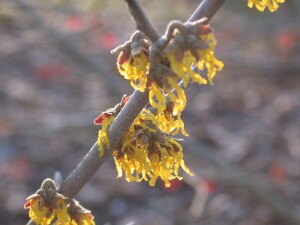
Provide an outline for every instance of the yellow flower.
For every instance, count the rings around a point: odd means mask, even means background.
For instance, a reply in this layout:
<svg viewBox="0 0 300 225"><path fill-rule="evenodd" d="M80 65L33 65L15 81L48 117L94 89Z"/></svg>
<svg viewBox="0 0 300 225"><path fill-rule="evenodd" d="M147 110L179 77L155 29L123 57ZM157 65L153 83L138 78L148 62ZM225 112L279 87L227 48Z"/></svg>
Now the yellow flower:
<svg viewBox="0 0 300 225"><path fill-rule="evenodd" d="M35 197L37 198L32 198L28 200L24 206L24 208L30 208L29 215L30 218L38 225L47 225L51 223L55 216L53 209L45 205L42 207L40 207L41 203L41 197Z"/></svg>
<svg viewBox="0 0 300 225"><path fill-rule="evenodd" d="M194 175L185 164L183 158L182 146L175 140L171 138L166 138L166 144L164 145L158 142L156 142L152 149L147 150L152 152L148 155L148 159L151 161L150 166L151 173L149 174L150 178L149 183L150 186L154 186L157 179L159 176L164 182L166 187L170 187L170 180L177 179L182 179L178 172L180 166L184 171L190 175Z"/></svg>
<svg viewBox="0 0 300 225"><path fill-rule="evenodd" d="M186 166L183 159L183 153L182 148L178 141L171 136L159 130L159 128L154 124L157 124L156 118L148 111L143 111L134 122L127 132L123 137L121 142L117 148L115 149L113 154L118 174L118 178L122 177L124 171L127 182L134 181L139 182L143 180L148 181L150 186L154 186L157 179L159 177L164 181L166 186L170 187L170 180L178 178L178 179L182 179L178 173L180 167L188 174L192 175L191 171Z"/></svg>
<svg viewBox="0 0 300 225"><path fill-rule="evenodd" d="M279 3L283 3L286 1L284 0L248 0L248 7L253 8L254 5L259 11L263 12L266 9L264 8L268 8L269 11L272 12L276 11L279 7Z"/></svg>
<svg viewBox="0 0 300 225"><path fill-rule="evenodd" d="M55 186L54 182L50 179L46 179L42 184L40 189L34 194L28 197L26 202L23 208L30 208L29 215L32 220L38 225L47 225L51 224L52 220L56 217L56 221L60 224L67 223L71 220L67 212L65 201L65 197L56 192Z"/></svg>
<svg viewBox="0 0 300 225"><path fill-rule="evenodd" d="M103 129L99 130L97 143L98 143L100 154L99 152L99 157L101 157L104 153L104 145L106 145L108 149L110 146L110 141L108 135L108 128L114 120L115 116L110 114L104 113L100 115L103 115L102 122L102 128Z"/></svg>
<svg viewBox="0 0 300 225"><path fill-rule="evenodd" d="M217 71L222 71L224 64L219 60L215 57L214 52L216 45L216 41L212 32L207 33L209 34L203 34L198 36L199 39L207 44L208 48L199 48L195 50L187 49L181 56L179 52L183 50L179 48L167 53L167 56L171 64L171 68L179 77L183 79L185 87L190 81L190 80L199 84L207 84L207 80L202 76L195 72L192 66L198 67L198 70L202 70L207 69L207 74L208 80L211 85L213 84L213 79Z"/></svg>
<svg viewBox="0 0 300 225"><path fill-rule="evenodd" d="M149 49L150 45L149 41L145 39L145 36L141 32L137 31L131 36L130 41L125 42L123 45L119 46L111 52L113 53L120 52L117 61L117 67L120 74L126 79L130 81L132 87L143 92L145 91L147 79L147 72L150 66L149 61Z"/></svg>
<svg viewBox="0 0 300 225"><path fill-rule="evenodd" d="M194 57L188 52L190 51L184 52L183 59L179 59L179 54L175 51L166 54L169 60L171 65L171 69L183 80L185 87L189 84L191 80L200 84L207 84L207 83L206 79L202 77L191 69L192 64L195 62Z"/></svg>
<svg viewBox="0 0 300 225"><path fill-rule="evenodd" d="M168 95L169 100L174 103L174 109L173 111L174 115L181 114L186 105L186 98L184 89L192 82L196 82L199 84L207 84L207 80L212 85L217 71L221 71L224 65L223 63L215 57L214 52L216 45L216 41L211 29L208 25L198 24L196 23L191 31L189 31L190 27L181 27L187 31L182 34L177 32L174 38L171 40L166 49L166 56L170 63L170 68L166 68L166 65L161 66L161 72L164 72L164 76L161 76L160 79L156 77L153 81L149 82L149 101L152 107L156 108L159 113L165 110L167 101L165 96ZM198 71L207 70L207 79L201 76ZM178 83L181 79L183 82L183 88Z"/></svg>
<svg viewBox="0 0 300 225"><path fill-rule="evenodd" d="M137 53L134 55L132 54L128 57L125 56L125 52L123 51L120 52L117 62L117 67L120 74L126 79L130 81L132 87L143 92L145 91L147 79L147 72L149 68L149 63L148 54L146 51L142 50L141 51Z"/></svg>
<svg viewBox="0 0 300 225"><path fill-rule="evenodd" d="M104 145L106 145L108 149L110 146L110 141L108 135L108 129L111 124L115 118L128 101L129 101L130 97L131 96L128 96L124 95L121 100L121 102L117 104L114 108L111 108L100 114L94 121L95 124L98 125L102 125L102 129L100 130L99 130L97 143L99 147L99 152L100 150L99 157L101 157L104 153Z"/></svg>

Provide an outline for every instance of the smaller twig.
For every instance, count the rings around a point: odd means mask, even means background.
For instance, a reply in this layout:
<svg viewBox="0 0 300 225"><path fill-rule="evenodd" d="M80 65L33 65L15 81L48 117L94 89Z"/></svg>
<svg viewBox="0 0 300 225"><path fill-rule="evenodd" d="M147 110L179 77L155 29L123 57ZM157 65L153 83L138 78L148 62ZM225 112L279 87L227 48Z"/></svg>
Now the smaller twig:
<svg viewBox="0 0 300 225"><path fill-rule="evenodd" d="M225 1L226 0L219 0L215 1L207 0L203 0L201 3L190 17L188 20L188 22L192 22L204 17L207 17L207 23L219 9Z"/></svg>
<svg viewBox="0 0 300 225"><path fill-rule="evenodd" d="M196 175L194 176L184 180L186 181L185 182L194 188L195 193L189 208L188 211L188 212L194 221L199 219L202 215L208 202L209 197L210 197L208 192L204 190L203 189L201 185L198 184L202 181L202 178Z"/></svg>
<svg viewBox="0 0 300 225"><path fill-rule="evenodd" d="M138 29L144 33L149 39L152 42L154 42L160 38L160 34L159 33L152 24L151 22L144 12L142 8L137 1L133 0L125 0L127 3L129 9L134 20L136 24L137 29Z"/></svg>

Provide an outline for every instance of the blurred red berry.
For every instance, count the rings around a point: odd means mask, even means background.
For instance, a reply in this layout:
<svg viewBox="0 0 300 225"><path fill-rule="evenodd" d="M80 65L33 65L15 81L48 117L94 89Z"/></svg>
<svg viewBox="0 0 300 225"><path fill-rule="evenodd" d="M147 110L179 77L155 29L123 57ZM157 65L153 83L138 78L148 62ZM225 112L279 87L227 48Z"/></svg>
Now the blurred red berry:
<svg viewBox="0 0 300 225"><path fill-rule="evenodd" d="M106 34L102 34L99 39L99 43L103 48L107 49L111 49L115 47L117 42L117 39L115 35L108 33L104 33Z"/></svg>
<svg viewBox="0 0 300 225"><path fill-rule="evenodd" d="M72 15L68 16L65 23L66 23L67 28L68 28L73 31L77 31L81 29L82 28L84 24L83 19L81 16L77 15Z"/></svg>
<svg viewBox="0 0 300 225"><path fill-rule="evenodd" d="M291 51L295 46L297 42L297 36L295 32L293 31L283 31L276 33L274 36L274 43L276 47L279 51L283 53L287 53Z"/></svg>
<svg viewBox="0 0 300 225"><path fill-rule="evenodd" d="M277 163L273 165L269 168L269 174L274 181L279 183L284 181L286 179L286 175L285 168L279 163Z"/></svg>
<svg viewBox="0 0 300 225"><path fill-rule="evenodd" d="M49 63L37 65L35 69L35 73L38 78L42 80L48 80L54 77L65 77L69 75L69 69L64 62L60 62L58 63Z"/></svg>
<svg viewBox="0 0 300 225"><path fill-rule="evenodd" d="M202 190L207 193L211 194L211 193L215 192L215 191L217 187L217 185L215 181L208 179L203 179L201 182L200 186L201 190Z"/></svg>

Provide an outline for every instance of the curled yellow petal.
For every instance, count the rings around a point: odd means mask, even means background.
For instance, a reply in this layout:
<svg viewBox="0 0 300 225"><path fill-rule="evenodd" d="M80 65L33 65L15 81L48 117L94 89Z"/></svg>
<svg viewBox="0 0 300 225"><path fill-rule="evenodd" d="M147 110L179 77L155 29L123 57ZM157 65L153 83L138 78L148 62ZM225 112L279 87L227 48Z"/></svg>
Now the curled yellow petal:
<svg viewBox="0 0 300 225"><path fill-rule="evenodd" d="M150 87L149 96L149 101L152 107L156 108L159 111L164 110L166 106L166 100L164 95L163 92L162 88L158 87L158 85L154 82L153 82Z"/></svg>
<svg viewBox="0 0 300 225"><path fill-rule="evenodd" d="M99 157L100 157L104 154L104 150L105 146L103 145L106 145L108 149L110 146L110 141L108 135L108 128L114 119L115 117L111 115L107 116L104 116L103 119L102 124L102 128L103 129L99 130L97 143L98 143L99 151Z"/></svg>

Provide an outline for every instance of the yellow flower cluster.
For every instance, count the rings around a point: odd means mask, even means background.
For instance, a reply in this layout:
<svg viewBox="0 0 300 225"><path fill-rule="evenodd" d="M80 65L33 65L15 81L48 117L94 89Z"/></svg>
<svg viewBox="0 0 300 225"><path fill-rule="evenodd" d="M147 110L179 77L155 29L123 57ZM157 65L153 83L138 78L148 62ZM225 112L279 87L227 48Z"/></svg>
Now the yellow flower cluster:
<svg viewBox="0 0 300 225"><path fill-rule="evenodd" d="M157 82L153 82L150 87L149 98L150 104L159 111L165 110L166 105L165 94L167 94L170 101L177 104L175 104L175 111L180 114L186 106L186 99L184 90L191 82L195 82L199 84L207 84L207 80L212 85L217 71L221 71L224 65L222 62L215 57L214 53L216 45L216 41L211 29L208 25L198 24L196 23L189 27L185 27L185 25L180 22L178 22L178 28L167 46L165 50L165 54L170 64L170 70L174 73L165 78L161 88ZM198 71L207 71L207 79L201 76ZM180 80L184 81L182 86L177 84Z"/></svg>
<svg viewBox="0 0 300 225"><path fill-rule="evenodd" d="M24 206L25 209L29 208L29 217L38 225L50 225L55 218L55 225L96 225L93 221L93 217L91 216L86 219L86 215L82 215L82 219L79 223L75 223L73 217L69 215L69 209L70 205L66 205L66 198L62 195L56 192L55 185L51 179L47 179L43 181L40 189L34 194L28 197ZM80 213L84 212L82 209L76 217L80 216Z"/></svg>
<svg viewBox="0 0 300 225"><path fill-rule="evenodd" d="M178 173L180 167L188 174L192 175L192 173L184 163L182 147L176 138L175 140L172 135L167 134L161 131L155 124L159 124L154 115L145 109L139 115L124 136L118 147L113 152L115 162L118 174L118 178L122 177L124 171L127 182L134 181L139 182L143 180L148 181L150 186L154 186L158 177L160 177L165 183L166 188L170 186L170 181L177 178L182 179Z"/></svg>
<svg viewBox="0 0 300 225"><path fill-rule="evenodd" d="M134 122L123 136L118 146L114 149L113 153L118 174L120 178L124 172L127 181L140 181L144 180L149 181L150 186L154 185L159 176L164 181L166 186L170 186L170 180L177 178L182 179L178 174L179 166L189 174L192 175L191 171L184 165L182 148L178 139L172 137L180 132L187 137L188 135L184 129L184 124L179 114L176 110L176 103L170 102L166 104L166 109L157 113L152 113L151 111L144 109L135 120ZM108 128L114 119L124 106L130 97L123 96L121 102L113 108L107 110L97 117L94 122L98 125L102 125L102 129L99 131L98 142L100 153L100 157L104 153L104 144L108 146L110 145L108 137Z"/></svg>
<svg viewBox="0 0 300 225"><path fill-rule="evenodd" d="M272 12L276 11L279 7L279 4L285 2L285 0L248 0L248 7L253 8L254 5L259 11L263 12L266 9L264 8L268 8L269 11Z"/></svg>
<svg viewBox="0 0 300 225"><path fill-rule="evenodd" d="M214 52L216 45L216 41L211 29L208 25L204 25L205 20L201 20L187 25L181 22L176 21L178 26L173 29L177 31L171 34L161 55L154 61L157 63L150 68L150 45L142 35L135 33L132 37L130 41L119 47L112 52L120 51L117 63L118 69L121 75L126 79L130 80L132 87L141 91L149 90L149 101L152 107L156 108L159 112L165 110L168 100L176 104L175 109L178 113L182 112L186 105L186 99L184 90L190 82L195 82L199 84L207 84L207 80L212 84L217 71L223 70L223 63L215 57ZM196 70L200 71L207 70L207 79L199 74ZM184 83L183 87L179 86L178 83L182 79Z"/></svg>
<svg viewBox="0 0 300 225"><path fill-rule="evenodd" d="M196 53L193 53L189 50L185 51L181 60L179 57L178 49L166 54L171 63L171 68L184 82L185 86L191 81L195 82L199 84L207 84L207 80L199 74L192 69L191 65L196 66L199 70L204 71L202 70L207 69L207 74L208 80L211 85L213 84L213 79L215 76L217 71L221 71L224 65L222 62L215 57L214 52L217 43L214 36L212 32L203 35L199 35L200 39L207 43L208 47L203 49L200 48L196 50ZM199 58L197 60L193 54L197 54Z"/></svg>

